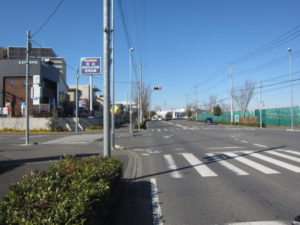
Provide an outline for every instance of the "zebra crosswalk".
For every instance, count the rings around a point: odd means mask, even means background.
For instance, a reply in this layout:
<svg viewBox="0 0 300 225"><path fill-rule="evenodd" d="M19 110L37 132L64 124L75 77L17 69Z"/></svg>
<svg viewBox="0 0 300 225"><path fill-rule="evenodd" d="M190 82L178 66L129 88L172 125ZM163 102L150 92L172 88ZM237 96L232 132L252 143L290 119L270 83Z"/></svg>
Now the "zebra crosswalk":
<svg viewBox="0 0 300 225"><path fill-rule="evenodd" d="M289 172L296 174L300 173L300 155L299 151L278 149L280 150L275 150L259 152L253 151L238 151L230 152L206 153L206 157L201 158L197 157L192 153L187 153L165 154L164 159L166 160L171 178L184 178L184 171L187 169L194 169L202 178L213 177L217 177L224 173L224 169L220 170L220 166L224 168L234 175L241 176L248 176L256 172L266 175L277 174L283 174ZM184 166L178 167L179 163Z"/></svg>

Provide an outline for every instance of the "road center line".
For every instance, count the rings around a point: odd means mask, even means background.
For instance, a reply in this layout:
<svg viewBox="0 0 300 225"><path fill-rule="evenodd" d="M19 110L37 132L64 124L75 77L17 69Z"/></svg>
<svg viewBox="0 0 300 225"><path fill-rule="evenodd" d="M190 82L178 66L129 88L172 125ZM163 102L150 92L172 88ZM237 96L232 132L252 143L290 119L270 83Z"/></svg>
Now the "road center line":
<svg viewBox="0 0 300 225"><path fill-rule="evenodd" d="M157 183L155 178L151 178L150 180L151 186L151 192L152 202L153 220L153 225L163 225L163 219L161 209L159 202L159 198L158 193Z"/></svg>
<svg viewBox="0 0 300 225"><path fill-rule="evenodd" d="M247 141L241 140L242 143L249 143Z"/></svg>

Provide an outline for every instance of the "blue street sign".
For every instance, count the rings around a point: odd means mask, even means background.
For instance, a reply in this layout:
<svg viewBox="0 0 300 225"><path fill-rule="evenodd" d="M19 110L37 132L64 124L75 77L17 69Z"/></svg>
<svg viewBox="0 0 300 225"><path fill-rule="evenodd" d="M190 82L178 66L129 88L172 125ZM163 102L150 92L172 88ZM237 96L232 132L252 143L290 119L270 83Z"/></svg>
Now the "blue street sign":
<svg viewBox="0 0 300 225"><path fill-rule="evenodd" d="M101 74L101 58L99 57L85 57L81 58L81 74L88 75L97 75Z"/></svg>

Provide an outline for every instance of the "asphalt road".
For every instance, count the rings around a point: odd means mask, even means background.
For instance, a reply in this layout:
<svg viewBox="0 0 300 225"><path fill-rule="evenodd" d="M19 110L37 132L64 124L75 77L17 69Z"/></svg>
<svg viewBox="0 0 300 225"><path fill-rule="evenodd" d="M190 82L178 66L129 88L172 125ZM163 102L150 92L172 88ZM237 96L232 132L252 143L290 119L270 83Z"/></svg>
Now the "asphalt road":
<svg viewBox="0 0 300 225"><path fill-rule="evenodd" d="M116 143L125 146L134 160L128 185L115 211L116 215L113 219L112 224L132 225L149 224L192 225L210 225L233 224L256 225L277 225L290 224L293 217L300 214L300 184L299 179L300 169L299 132L290 132L283 130L262 129L245 127L236 127L220 125L210 125L180 120L174 121L154 121L148 123L148 129L130 135L127 128L117 129L117 135ZM30 140L32 145L24 146L24 134L0 134L0 197L7 192L7 184L17 182L27 172L32 169L45 169L56 159L65 154L75 154L81 156L101 154L102 150L102 132L85 132L80 134L68 133L40 134L31 134Z"/></svg>
<svg viewBox="0 0 300 225"><path fill-rule="evenodd" d="M200 123L179 120L175 121L153 121L148 124L148 129L128 139L121 141L129 149L139 155L141 172L136 177L136 181L150 184L144 189L145 194L151 187L151 199L153 224L188 225L192 224L203 225L225 224L270 225L291 224L292 219L300 213L300 184L299 180L300 170L299 132L288 132L284 130L274 130L244 127L236 127L220 125L205 125ZM147 220L139 224L150 224Z"/></svg>

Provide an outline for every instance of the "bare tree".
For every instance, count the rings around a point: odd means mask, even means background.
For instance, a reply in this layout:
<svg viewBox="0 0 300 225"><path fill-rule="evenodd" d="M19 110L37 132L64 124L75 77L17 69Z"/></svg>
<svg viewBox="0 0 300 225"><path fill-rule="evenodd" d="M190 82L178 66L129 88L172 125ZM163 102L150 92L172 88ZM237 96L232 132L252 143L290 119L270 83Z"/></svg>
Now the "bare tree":
<svg viewBox="0 0 300 225"><path fill-rule="evenodd" d="M229 104L225 102L223 101L225 100L221 100L220 102L219 100L219 104L223 112L230 112L230 104Z"/></svg>
<svg viewBox="0 0 300 225"><path fill-rule="evenodd" d="M143 115L144 119L147 116L150 109L151 100L151 96L152 90L150 86L150 84L145 85L147 84L142 83L141 99L141 103ZM139 94L139 83L138 83L134 86L133 95L133 101L137 104L138 104Z"/></svg>
<svg viewBox="0 0 300 225"><path fill-rule="evenodd" d="M244 85L239 88L233 90L233 98L235 102L236 102L242 113L243 118L245 118L245 114L247 110L249 104L253 96L255 86L255 82L247 80L246 80L244 84Z"/></svg>
<svg viewBox="0 0 300 225"><path fill-rule="evenodd" d="M217 100L217 95L210 95L209 98L208 102L203 102L203 104L206 110L208 110L212 111L213 107L216 106Z"/></svg>

